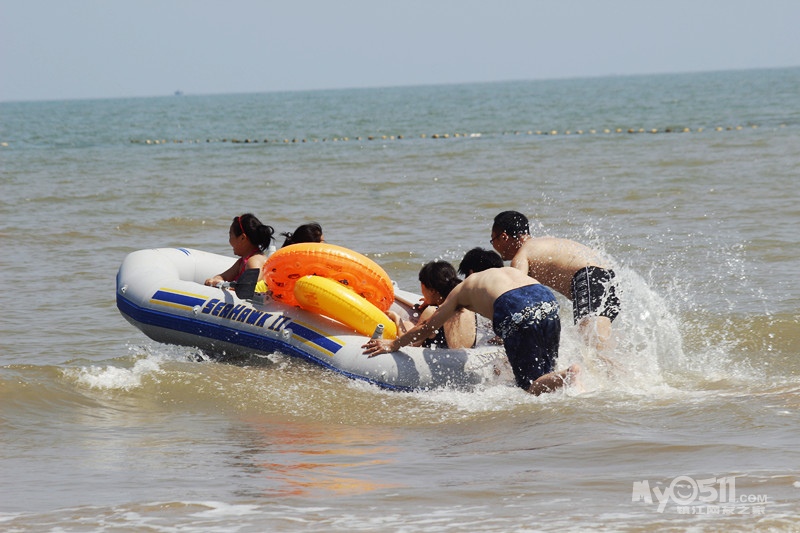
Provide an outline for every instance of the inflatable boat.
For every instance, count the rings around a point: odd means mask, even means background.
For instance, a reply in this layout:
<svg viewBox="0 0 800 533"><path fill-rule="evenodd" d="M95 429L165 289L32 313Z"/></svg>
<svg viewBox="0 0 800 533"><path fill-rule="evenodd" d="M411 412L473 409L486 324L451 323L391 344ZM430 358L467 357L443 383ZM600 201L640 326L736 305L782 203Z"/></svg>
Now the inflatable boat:
<svg viewBox="0 0 800 533"><path fill-rule="evenodd" d="M255 278L247 291L249 282L239 280L238 286L205 287L204 280L231 267L234 258L187 248L160 248L135 251L125 256L116 278L116 304L123 317L153 340L163 343L197 347L210 357L221 361L278 353L300 358L353 379L365 381L387 389L405 391L446 387L463 388L498 381L508 367L502 346L490 345L467 349L406 347L400 351L368 358L361 348L372 334L393 337L396 329L383 311L391 310L404 318L411 317L419 295L398 289L392 282L387 288L380 280L389 278L379 274L361 289L363 278L373 275L358 273L366 267L358 264L334 266L335 272L314 272L315 276L296 270L294 265L309 264L306 249L300 255L301 261L282 252L294 245L272 254L263 268L269 289L264 293L254 292ZM309 261L317 269L329 264L332 245L316 244L309 246L317 258L324 253L323 260ZM295 282L292 291L285 285L288 278ZM352 274L356 272L354 279L337 279Z"/></svg>

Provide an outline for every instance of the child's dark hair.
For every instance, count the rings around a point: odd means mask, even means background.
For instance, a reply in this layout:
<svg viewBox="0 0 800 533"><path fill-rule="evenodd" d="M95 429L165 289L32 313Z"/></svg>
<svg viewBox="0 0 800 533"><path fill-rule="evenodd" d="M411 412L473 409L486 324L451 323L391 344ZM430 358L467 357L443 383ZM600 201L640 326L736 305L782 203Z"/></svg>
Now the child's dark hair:
<svg viewBox="0 0 800 533"><path fill-rule="evenodd" d="M323 233L320 223L315 222L301 225L293 232L285 232L280 234L286 238L282 246L283 247L293 244L312 242L321 242Z"/></svg>
<svg viewBox="0 0 800 533"><path fill-rule="evenodd" d="M505 233L510 237L517 237L521 235L526 235L530 234L529 226L529 222L526 216L517 211L504 211L495 216L492 231L498 234Z"/></svg>
<svg viewBox="0 0 800 533"><path fill-rule="evenodd" d="M450 293L462 280L458 278L455 268L449 263L445 261L431 261L423 266L419 272L419 281L428 288L437 291L445 299Z"/></svg>
<svg viewBox="0 0 800 533"><path fill-rule="evenodd" d="M262 224L257 217L250 213L246 213L234 218L230 229L235 236L246 235L248 239L262 251L266 250L273 241L274 230L271 226Z"/></svg>
<svg viewBox="0 0 800 533"><path fill-rule="evenodd" d="M458 272L462 275L467 276L471 273L484 271L490 268L499 268L505 266L501 256L494 251L477 247L468 251L460 262Z"/></svg>

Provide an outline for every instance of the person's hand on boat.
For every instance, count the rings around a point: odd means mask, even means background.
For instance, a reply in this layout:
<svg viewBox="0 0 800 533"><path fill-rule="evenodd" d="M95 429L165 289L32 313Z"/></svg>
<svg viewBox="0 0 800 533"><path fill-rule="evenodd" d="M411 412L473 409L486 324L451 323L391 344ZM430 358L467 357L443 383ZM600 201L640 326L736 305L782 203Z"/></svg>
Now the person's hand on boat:
<svg viewBox="0 0 800 533"><path fill-rule="evenodd" d="M210 286L215 287L225 281L220 275L216 275L211 278L206 279L204 283L206 286Z"/></svg>
<svg viewBox="0 0 800 533"><path fill-rule="evenodd" d="M414 326L414 323L411 321L404 320L399 314L393 311L389 310L385 312L386 316L390 318L395 325L399 336L408 331L410 328Z"/></svg>
<svg viewBox="0 0 800 533"><path fill-rule="evenodd" d="M361 348L365 348L363 354L367 354L370 358L383 353L390 353L399 349L399 345L395 350L394 345L397 340L377 339L371 339Z"/></svg>

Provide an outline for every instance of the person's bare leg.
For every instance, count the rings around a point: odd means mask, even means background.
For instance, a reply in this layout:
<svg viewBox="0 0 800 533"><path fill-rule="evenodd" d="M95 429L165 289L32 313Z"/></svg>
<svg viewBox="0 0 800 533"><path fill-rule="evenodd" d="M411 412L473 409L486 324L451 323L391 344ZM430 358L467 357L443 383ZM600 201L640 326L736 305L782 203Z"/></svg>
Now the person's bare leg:
<svg viewBox="0 0 800 533"><path fill-rule="evenodd" d="M598 358L606 367L607 372L615 371L620 371L621 367L611 356L616 346L617 341L612 332L611 321L608 317L602 316L589 315L582 318L578 325L579 331L586 345L595 349Z"/></svg>
<svg viewBox="0 0 800 533"><path fill-rule="evenodd" d="M552 392L566 385L575 385L581 387L579 376L581 370L579 365L574 364L566 370L559 372L552 372L544 375L535 380L526 391L536 396L543 393Z"/></svg>
<svg viewBox="0 0 800 533"><path fill-rule="evenodd" d="M615 340L612 335L612 324L610 318L603 316L590 315L582 318L579 322L578 327L582 337L587 345L595 348L601 355L608 356L615 346Z"/></svg>

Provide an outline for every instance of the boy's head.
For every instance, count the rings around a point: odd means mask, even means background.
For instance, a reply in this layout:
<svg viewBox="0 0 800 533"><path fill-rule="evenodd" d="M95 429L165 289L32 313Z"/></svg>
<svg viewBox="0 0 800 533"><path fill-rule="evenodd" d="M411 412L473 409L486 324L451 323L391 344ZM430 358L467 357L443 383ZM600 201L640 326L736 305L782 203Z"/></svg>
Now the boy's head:
<svg viewBox="0 0 800 533"><path fill-rule="evenodd" d="M460 262L458 272L464 276L468 276L473 273L483 271L492 268L504 267L503 259L496 252L477 247L468 251Z"/></svg>
<svg viewBox="0 0 800 533"><path fill-rule="evenodd" d="M524 215L516 211L505 211L500 213L495 217L492 229L490 242L494 248L504 260L509 260L513 258L515 254L519 249L521 242L530 235L528 218Z"/></svg>
<svg viewBox="0 0 800 533"><path fill-rule="evenodd" d="M515 211L505 211L498 214L494 219L492 230L492 235L493 239L498 235L504 233L513 238L519 237L521 235L530 235L529 222L526 216L519 212Z"/></svg>

